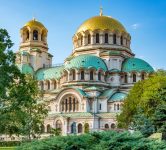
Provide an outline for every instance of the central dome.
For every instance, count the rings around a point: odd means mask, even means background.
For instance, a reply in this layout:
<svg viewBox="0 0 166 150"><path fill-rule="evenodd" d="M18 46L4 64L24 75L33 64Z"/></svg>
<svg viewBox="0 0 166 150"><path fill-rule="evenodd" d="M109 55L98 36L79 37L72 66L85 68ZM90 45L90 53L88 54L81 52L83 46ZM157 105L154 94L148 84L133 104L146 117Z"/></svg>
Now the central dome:
<svg viewBox="0 0 166 150"><path fill-rule="evenodd" d="M120 22L113 18L108 16L97 16L93 17L85 21L78 29L76 33L82 32L83 30L83 32L89 30L93 31L96 30L108 30L112 31L127 32L123 25Z"/></svg>

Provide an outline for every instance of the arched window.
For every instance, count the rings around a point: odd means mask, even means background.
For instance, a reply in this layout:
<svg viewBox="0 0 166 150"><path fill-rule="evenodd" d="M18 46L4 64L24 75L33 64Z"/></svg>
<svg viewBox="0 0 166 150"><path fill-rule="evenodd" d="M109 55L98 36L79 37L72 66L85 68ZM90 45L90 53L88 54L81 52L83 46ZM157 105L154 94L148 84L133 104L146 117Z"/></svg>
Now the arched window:
<svg viewBox="0 0 166 150"><path fill-rule="evenodd" d="M117 106L117 110L120 110L120 107L118 103Z"/></svg>
<svg viewBox="0 0 166 150"><path fill-rule="evenodd" d="M58 88L57 87L57 84L55 80L54 82L54 89Z"/></svg>
<svg viewBox="0 0 166 150"><path fill-rule="evenodd" d="M72 96L68 96L63 99L61 103L61 110L64 112L74 112L79 110L79 103L77 99L73 96L71 95Z"/></svg>
<svg viewBox="0 0 166 150"><path fill-rule="evenodd" d="M100 102L99 106L99 110L103 109L102 108L102 104Z"/></svg>
<svg viewBox="0 0 166 150"><path fill-rule="evenodd" d="M81 47L83 44L83 36L81 36Z"/></svg>
<svg viewBox="0 0 166 150"><path fill-rule="evenodd" d="M74 69L72 72L72 79L75 80L75 76L76 74Z"/></svg>
<svg viewBox="0 0 166 150"><path fill-rule="evenodd" d="M111 126L112 129L116 129L114 128L116 127L114 123L112 123Z"/></svg>
<svg viewBox="0 0 166 150"><path fill-rule="evenodd" d="M91 44L91 36L92 35L88 34L88 44Z"/></svg>
<svg viewBox="0 0 166 150"><path fill-rule="evenodd" d="M51 133L51 127L49 123L47 126L47 133Z"/></svg>
<svg viewBox="0 0 166 150"><path fill-rule="evenodd" d="M26 36L26 40L29 40L29 31L27 31Z"/></svg>
<svg viewBox="0 0 166 150"><path fill-rule="evenodd" d="M106 33L105 36L105 43L108 43L108 33Z"/></svg>
<svg viewBox="0 0 166 150"><path fill-rule="evenodd" d="M90 80L93 80L93 71L90 71Z"/></svg>
<svg viewBox="0 0 166 150"><path fill-rule="evenodd" d="M107 124L105 124L105 129L109 129L109 125Z"/></svg>
<svg viewBox="0 0 166 150"><path fill-rule="evenodd" d="M145 74L143 72L141 75L141 79L144 80L145 78Z"/></svg>
<svg viewBox="0 0 166 150"><path fill-rule="evenodd" d="M128 81L127 74L125 74L124 78L124 82L127 83Z"/></svg>
<svg viewBox="0 0 166 150"><path fill-rule="evenodd" d="M121 36L120 41L121 41L121 45L123 45L123 36Z"/></svg>
<svg viewBox="0 0 166 150"><path fill-rule="evenodd" d="M42 80L40 84L41 84L41 90L44 90L44 84Z"/></svg>
<svg viewBox="0 0 166 150"><path fill-rule="evenodd" d="M98 72L98 80L101 81L101 72Z"/></svg>
<svg viewBox="0 0 166 150"><path fill-rule="evenodd" d="M84 71L81 71L81 80L84 80Z"/></svg>
<svg viewBox="0 0 166 150"><path fill-rule="evenodd" d="M86 123L84 125L84 133L89 133L89 125L90 124Z"/></svg>
<svg viewBox="0 0 166 150"><path fill-rule="evenodd" d="M57 120L56 123L56 129L61 129L62 131L62 124L61 120Z"/></svg>
<svg viewBox="0 0 166 150"><path fill-rule="evenodd" d="M116 34L113 34L113 44L116 44Z"/></svg>
<svg viewBox="0 0 166 150"><path fill-rule="evenodd" d="M78 133L82 133L82 127L83 129L82 125L83 124L78 124Z"/></svg>
<svg viewBox="0 0 166 150"><path fill-rule="evenodd" d="M33 40L38 40L38 32L39 31L35 30L33 32Z"/></svg>
<svg viewBox="0 0 166 150"><path fill-rule="evenodd" d="M134 72L133 77L133 82L136 82L136 74Z"/></svg>
<svg viewBox="0 0 166 150"><path fill-rule="evenodd" d="M47 82L48 86L48 90L50 90L50 81Z"/></svg>
<svg viewBox="0 0 166 150"><path fill-rule="evenodd" d="M45 132L45 128L44 125L41 125L40 129L42 134L43 133Z"/></svg>
<svg viewBox="0 0 166 150"><path fill-rule="evenodd" d="M96 43L99 43L99 33L97 33L96 36Z"/></svg>
<svg viewBox="0 0 166 150"><path fill-rule="evenodd" d="M76 122L73 122L71 126L71 133L76 133Z"/></svg>
<svg viewBox="0 0 166 150"><path fill-rule="evenodd" d="M114 104L114 109L116 112L116 104Z"/></svg>

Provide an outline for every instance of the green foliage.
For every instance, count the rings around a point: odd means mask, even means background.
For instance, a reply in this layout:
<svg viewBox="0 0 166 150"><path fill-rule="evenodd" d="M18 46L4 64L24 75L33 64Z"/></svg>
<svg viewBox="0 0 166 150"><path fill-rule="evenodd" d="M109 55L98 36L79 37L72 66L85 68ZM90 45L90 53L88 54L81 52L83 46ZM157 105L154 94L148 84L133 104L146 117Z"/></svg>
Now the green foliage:
<svg viewBox="0 0 166 150"><path fill-rule="evenodd" d="M96 132L89 134L79 135L61 136L53 137L46 139L45 139L38 141L33 141L29 143L25 143L16 149L19 150L109 150L107 149L114 150L159 150L166 149L166 143L153 140L145 138L138 132L133 133L135 134L129 134L131 133L127 132L118 133L114 131L105 131L101 132Z"/></svg>
<svg viewBox="0 0 166 150"><path fill-rule="evenodd" d="M19 141L1 141L0 143L0 147L9 147L14 146L18 146L22 143Z"/></svg>
<svg viewBox="0 0 166 150"><path fill-rule="evenodd" d="M149 130L148 126L146 123L148 123L148 125L153 119L153 117L157 108L161 105L166 104L166 72L163 70L159 70L146 80L137 82L131 90L128 95L123 105L122 112L117 118L119 127L128 128L134 121L134 116L140 115L139 114L139 110L142 110L143 115L145 120L144 121L146 122L144 128L145 126L147 130ZM142 124L139 124L141 129ZM136 123L141 123L139 122L134 122ZM148 122L148 120L150 121L149 123ZM147 120L145 119L146 117L147 119Z"/></svg>
<svg viewBox="0 0 166 150"><path fill-rule="evenodd" d="M51 128L51 135L58 136L60 136L62 131L61 130L60 128Z"/></svg>
<svg viewBox="0 0 166 150"><path fill-rule="evenodd" d="M40 134L41 132L40 126L42 125L44 119L47 114L46 104L40 99L41 92L38 89L37 82L33 77L29 75L24 76L26 75L21 74L15 64L15 57L14 53L10 50L13 44L10 39L10 37L5 29L0 29L0 133L3 134L7 134L11 135L14 134L18 135L20 134L29 136L29 138L34 137L37 135L35 134Z"/></svg>

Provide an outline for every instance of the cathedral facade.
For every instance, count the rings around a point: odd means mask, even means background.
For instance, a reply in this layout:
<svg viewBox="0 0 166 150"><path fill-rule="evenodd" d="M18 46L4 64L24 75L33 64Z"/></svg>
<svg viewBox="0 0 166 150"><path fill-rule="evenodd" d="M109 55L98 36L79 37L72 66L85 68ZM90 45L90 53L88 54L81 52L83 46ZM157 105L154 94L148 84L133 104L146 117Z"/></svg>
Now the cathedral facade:
<svg viewBox="0 0 166 150"><path fill-rule="evenodd" d="M137 81L146 79L154 70L148 63L141 59L135 57L135 55L130 48L131 36L120 22L113 18L108 16L104 16L101 11L99 16L93 17L83 22L77 30L72 38L73 46L72 54L65 59L63 64L52 65L52 55L48 52L47 37L48 31L43 24L34 19L25 24L20 31L21 37L21 41L16 61L17 64L22 73L31 74L38 80L39 89L43 91L44 95L43 101L47 103L49 112L47 117L44 122L43 127L43 132L50 134L51 127L60 129L63 135L75 133L76 134L82 133L90 131L95 131L109 129L115 129L117 125L116 116L121 110L123 101L131 88Z"/></svg>

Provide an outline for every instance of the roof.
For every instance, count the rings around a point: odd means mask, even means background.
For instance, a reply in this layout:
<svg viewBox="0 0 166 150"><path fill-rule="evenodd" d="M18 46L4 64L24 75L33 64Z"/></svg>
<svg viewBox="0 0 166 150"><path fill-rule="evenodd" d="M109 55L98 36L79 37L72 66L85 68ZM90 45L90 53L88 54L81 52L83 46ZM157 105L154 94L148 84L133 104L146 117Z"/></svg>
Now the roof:
<svg viewBox="0 0 166 150"><path fill-rule="evenodd" d="M120 92L116 92L118 93L114 93L108 101L109 102L120 101L125 99L127 95L127 94Z"/></svg>
<svg viewBox="0 0 166 150"><path fill-rule="evenodd" d="M83 54L85 55L81 55L74 57L74 58L67 62L67 64L65 64L65 69L69 70L72 69L78 69L82 68L87 69L93 68L97 70L101 69L105 71L107 71L107 67L104 61L100 58L96 56L87 54Z"/></svg>
<svg viewBox="0 0 166 150"><path fill-rule="evenodd" d="M117 73L122 72L118 69L112 69L108 71L111 73Z"/></svg>
<svg viewBox="0 0 166 150"><path fill-rule="evenodd" d="M35 19L33 19L31 20L24 25L25 26L33 27L37 27L42 29L46 29L44 25L40 22Z"/></svg>
<svg viewBox="0 0 166 150"><path fill-rule="evenodd" d="M50 68L44 68L40 69L36 72L36 76L35 74L37 80L41 80L54 79L59 79L61 76L63 70L63 66L59 66Z"/></svg>
<svg viewBox="0 0 166 150"><path fill-rule="evenodd" d="M109 90L105 90L99 97L100 98L104 98L108 99L115 93L116 89L107 89Z"/></svg>
<svg viewBox="0 0 166 150"><path fill-rule="evenodd" d="M21 73L25 74L29 74L33 75L34 71L32 67L33 66L31 66L28 64L17 64L17 66L21 72Z"/></svg>
<svg viewBox="0 0 166 150"><path fill-rule="evenodd" d="M93 31L98 29L101 30L119 31L120 32L127 32L123 25L120 22L113 18L109 16L97 16L93 17L89 19L88 19L84 22L83 22L76 32L77 33L81 32L84 31L82 32L89 30Z"/></svg>
<svg viewBox="0 0 166 150"><path fill-rule="evenodd" d="M140 72L153 72L154 70L147 62L141 59L137 58L126 58L122 65L122 72L131 72L135 71Z"/></svg>

